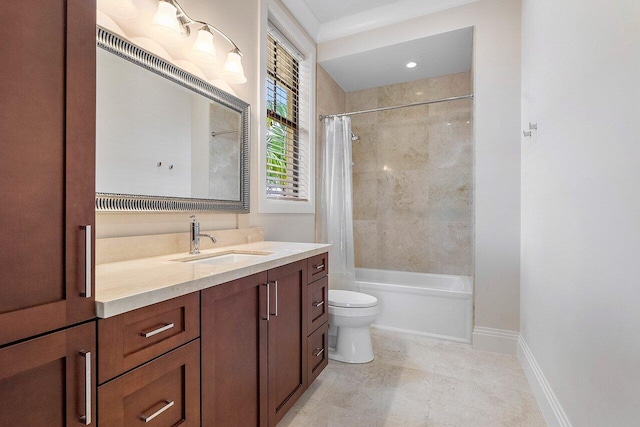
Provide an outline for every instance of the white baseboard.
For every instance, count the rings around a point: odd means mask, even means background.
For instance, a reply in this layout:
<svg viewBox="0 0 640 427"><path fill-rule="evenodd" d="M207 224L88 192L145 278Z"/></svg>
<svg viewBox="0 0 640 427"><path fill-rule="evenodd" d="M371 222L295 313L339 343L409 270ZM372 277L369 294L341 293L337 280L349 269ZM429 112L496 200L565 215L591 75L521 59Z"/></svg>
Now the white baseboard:
<svg viewBox="0 0 640 427"><path fill-rule="evenodd" d="M517 355L545 419L548 425L552 427L572 427L572 425L554 393L551 387L534 357L524 338L520 335L518 341Z"/></svg>
<svg viewBox="0 0 640 427"><path fill-rule="evenodd" d="M515 331L490 328L475 326L473 332L473 348L477 350L488 351L511 355L516 355L517 353L519 332Z"/></svg>
<svg viewBox="0 0 640 427"><path fill-rule="evenodd" d="M391 332L396 332L404 334L421 336L443 340L457 342L461 343L470 344L470 341L459 337L429 333L425 332L407 329L386 326L382 325L373 324L369 326L374 329Z"/></svg>

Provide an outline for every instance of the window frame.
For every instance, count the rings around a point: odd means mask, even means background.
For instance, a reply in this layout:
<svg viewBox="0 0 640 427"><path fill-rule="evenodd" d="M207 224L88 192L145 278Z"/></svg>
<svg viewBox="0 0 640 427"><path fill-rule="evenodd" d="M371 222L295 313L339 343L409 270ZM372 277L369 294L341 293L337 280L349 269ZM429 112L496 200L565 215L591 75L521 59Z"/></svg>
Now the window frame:
<svg viewBox="0 0 640 427"><path fill-rule="evenodd" d="M268 0L263 3L261 40L259 100L260 100L259 116L259 151L258 172L259 176L258 195L258 213L315 213L315 153L316 149L315 132L318 119L315 114L315 96L316 48L315 44L280 5L273 0ZM267 80L268 75L267 68L267 34L270 20L281 34L305 57L298 62L300 80L298 94L300 105L298 109L298 134L297 143L301 145L297 149L306 149L306 159L298 173L306 175L307 191L307 200L271 197L267 197L267 118L271 116L267 111L267 93L268 89Z"/></svg>

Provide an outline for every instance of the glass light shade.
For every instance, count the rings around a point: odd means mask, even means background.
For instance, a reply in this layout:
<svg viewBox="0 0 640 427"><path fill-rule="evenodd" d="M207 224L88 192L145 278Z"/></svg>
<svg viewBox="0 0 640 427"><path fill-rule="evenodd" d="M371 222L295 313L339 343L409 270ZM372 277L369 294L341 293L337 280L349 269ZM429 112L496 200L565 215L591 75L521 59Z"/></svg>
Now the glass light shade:
<svg viewBox="0 0 640 427"><path fill-rule="evenodd" d="M149 36L156 41L167 46L178 46L183 42L185 34L184 33L180 23L177 18L177 8L168 2L160 1L158 5L158 9L148 29Z"/></svg>
<svg viewBox="0 0 640 427"><path fill-rule="evenodd" d="M228 55L226 62L224 66L223 78L229 83L234 84L241 84L246 83L247 79L246 79L241 61L241 56L234 51L230 51Z"/></svg>
<svg viewBox="0 0 640 427"><path fill-rule="evenodd" d="M206 67L211 67L217 64L217 56L215 47L213 43L213 36L209 31L201 29L197 34L196 40L188 54L188 58L196 64Z"/></svg>
<svg viewBox="0 0 640 427"><path fill-rule="evenodd" d="M109 15L121 18L133 18L137 15L138 11L134 4L133 4L132 0L98 0L97 4L97 8L103 12Z"/></svg>

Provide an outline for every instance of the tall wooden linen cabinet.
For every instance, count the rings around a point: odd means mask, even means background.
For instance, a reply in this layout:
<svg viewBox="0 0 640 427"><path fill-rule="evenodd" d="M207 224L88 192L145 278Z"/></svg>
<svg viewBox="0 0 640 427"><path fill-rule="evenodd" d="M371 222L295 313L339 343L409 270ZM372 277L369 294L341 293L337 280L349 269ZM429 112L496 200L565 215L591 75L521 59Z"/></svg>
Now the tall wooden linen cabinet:
<svg viewBox="0 0 640 427"><path fill-rule="evenodd" d="M95 163L95 0L0 0L0 139L1 143L0 166L0 266L0 426L56 426L95 425L95 321L95 304L93 299Z"/></svg>

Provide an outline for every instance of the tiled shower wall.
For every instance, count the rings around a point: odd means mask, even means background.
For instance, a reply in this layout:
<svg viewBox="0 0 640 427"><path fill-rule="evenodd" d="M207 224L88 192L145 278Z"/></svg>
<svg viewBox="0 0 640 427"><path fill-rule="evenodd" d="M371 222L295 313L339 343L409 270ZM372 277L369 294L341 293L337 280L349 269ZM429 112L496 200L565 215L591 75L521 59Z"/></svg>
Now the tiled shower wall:
<svg viewBox="0 0 640 427"><path fill-rule="evenodd" d="M357 267L462 275L471 275L473 161L472 140L472 100L462 100L443 103L352 116L352 130L361 138L353 143L354 216L355 259ZM469 94L471 90L471 78L468 72L346 93L347 112Z"/></svg>

